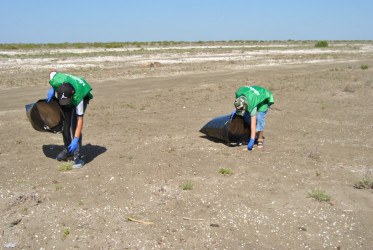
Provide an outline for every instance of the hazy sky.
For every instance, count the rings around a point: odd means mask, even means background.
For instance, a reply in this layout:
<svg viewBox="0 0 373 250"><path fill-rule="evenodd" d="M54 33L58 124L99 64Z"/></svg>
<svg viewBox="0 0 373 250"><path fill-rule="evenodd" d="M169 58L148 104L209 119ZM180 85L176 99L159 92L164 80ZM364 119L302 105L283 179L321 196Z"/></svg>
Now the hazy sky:
<svg viewBox="0 0 373 250"><path fill-rule="evenodd" d="M28 0L0 0L0 43L31 43L96 42L173 41L266 40L373 40L373 0L255 0L107 0L103 1L95 0L64 0L60 1Z"/></svg>

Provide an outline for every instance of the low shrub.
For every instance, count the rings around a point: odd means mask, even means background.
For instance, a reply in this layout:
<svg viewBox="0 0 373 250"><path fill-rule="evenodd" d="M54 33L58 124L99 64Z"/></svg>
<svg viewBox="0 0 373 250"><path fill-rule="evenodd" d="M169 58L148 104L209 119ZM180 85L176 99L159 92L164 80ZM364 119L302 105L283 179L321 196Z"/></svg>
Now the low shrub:
<svg viewBox="0 0 373 250"><path fill-rule="evenodd" d="M368 65L361 65L360 69L361 68L363 70L365 70L369 68Z"/></svg>
<svg viewBox="0 0 373 250"><path fill-rule="evenodd" d="M316 41L315 47L328 47L328 42L326 41L318 41L317 43Z"/></svg>

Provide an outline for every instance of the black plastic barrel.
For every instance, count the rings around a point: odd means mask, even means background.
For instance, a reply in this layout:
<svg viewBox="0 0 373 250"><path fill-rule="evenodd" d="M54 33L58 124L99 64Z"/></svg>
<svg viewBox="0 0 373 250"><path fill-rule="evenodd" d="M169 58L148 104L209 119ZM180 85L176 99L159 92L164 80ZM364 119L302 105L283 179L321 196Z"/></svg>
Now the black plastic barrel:
<svg viewBox="0 0 373 250"><path fill-rule="evenodd" d="M63 124L61 117L60 106L57 99L52 98L48 103L46 99L39 100L35 103L25 105L26 110L26 114L33 128L38 131L43 132L47 132L58 133L62 132Z"/></svg>
<svg viewBox="0 0 373 250"><path fill-rule="evenodd" d="M233 145L244 144L248 142L250 137L250 125L244 121L243 117L235 115L233 118L229 115L225 115L223 116L219 116L215 118L210 121L200 129L200 132L210 137L224 141Z"/></svg>

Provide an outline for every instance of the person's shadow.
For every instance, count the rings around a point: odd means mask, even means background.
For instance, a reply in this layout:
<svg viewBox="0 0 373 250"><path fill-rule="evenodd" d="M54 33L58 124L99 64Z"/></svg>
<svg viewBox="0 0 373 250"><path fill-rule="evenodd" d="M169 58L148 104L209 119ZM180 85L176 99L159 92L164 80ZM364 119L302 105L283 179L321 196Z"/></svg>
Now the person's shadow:
<svg viewBox="0 0 373 250"><path fill-rule="evenodd" d="M103 147L96 145L87 144L87 145L82 146L82 153L81 151L82 158L86 164L90 162L95 158L101 154L102 154L108 150L104 147ZM43 145L43 151L46 157L54 159L56 159L57 155L62 151L64 147L61 145L57 145L51 144L49 145Z"/></svg>

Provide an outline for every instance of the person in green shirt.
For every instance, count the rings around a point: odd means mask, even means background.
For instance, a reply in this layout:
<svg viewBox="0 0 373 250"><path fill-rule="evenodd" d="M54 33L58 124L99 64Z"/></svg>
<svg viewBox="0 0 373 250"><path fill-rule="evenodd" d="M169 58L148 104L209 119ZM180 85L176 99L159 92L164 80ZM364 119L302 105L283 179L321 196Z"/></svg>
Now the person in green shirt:
<svg viewBox="0 0 373 250"><path fill-rule="evenodd" d="M236 110L233 111L231 115L233 117L234 115L243 116L245 122L251 125L250 140L247 146L247 150L252 150L255 140L257 138L258 148L263 148L264 144L263 137L265 123L264 119L269 109L270 105L274 104L274 99L272 93L268 90L264 88L256 86L245 86L239 88L235 95L236 98L234 103Z"/></svg>
<svg viewBox="0 0 373 250"><path fill-rule="evenodd" d="M64 144L64 149L58 154L56 158L58 161L65 160L73 156L74 162L72 168L83 168L84 162L81 158L82 137L83 117L88 103L93 97L91 91L92 89L86 81L82 78L58 72L54 69L50 69L50 82L51 87L47 95L47 99L48 103L55 96L55 92L57 92L58 101L61 107L61 111L63 122L63 130L62 132Z"/></svg>

